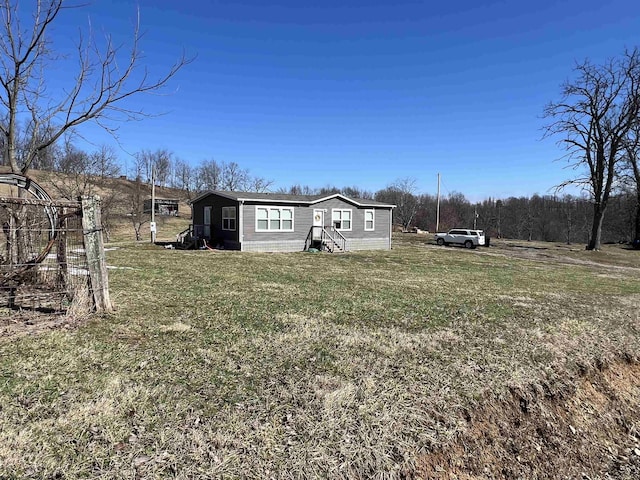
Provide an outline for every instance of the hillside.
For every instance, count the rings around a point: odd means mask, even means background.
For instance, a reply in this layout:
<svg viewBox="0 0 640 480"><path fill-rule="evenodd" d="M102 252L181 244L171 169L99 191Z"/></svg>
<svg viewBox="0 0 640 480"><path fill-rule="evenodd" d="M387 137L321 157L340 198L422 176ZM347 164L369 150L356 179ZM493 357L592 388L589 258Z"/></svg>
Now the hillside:
<svg viewBox="0 0 640 480"><path fill-rule="evenodd" d="M31 170L28 176L41 186L54 199L67 199L76 198L81 193L100 195L108 227L108 236L107 241L114 242L135 240L135 232L133 228L130 214L142 200L151 198L151 186L147 184L139 184L125 177L109 178L89 177L68 175L61 173L36 170ZM157 240L174 240L176 234L188 226L191 218L191 209L188 196L184 191L168 187L156 186L156 198L178 200L179 205L178 217L157 216L156 220L158 228ZM141 231L144 239L149 238L148 215ZM8 173L10 168L0 166L0 173Z"/></svg>

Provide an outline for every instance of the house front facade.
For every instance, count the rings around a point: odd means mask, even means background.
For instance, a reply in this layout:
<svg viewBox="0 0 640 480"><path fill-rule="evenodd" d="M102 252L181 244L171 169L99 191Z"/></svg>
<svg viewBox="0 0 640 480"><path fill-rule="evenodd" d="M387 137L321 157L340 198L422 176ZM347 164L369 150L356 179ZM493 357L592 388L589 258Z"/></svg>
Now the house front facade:
<svg viewBox="0 0 640 480"><path fill-rule="evenodd" d="M237 192L208 191L192 201L194 235L204 239L210 246L245 251L268 252L284 252L303 251L311 247L331 251L342 251L384 249L391 249L392 211L394 205L368 200L350 198L341 194L321 195L297 195Z"/></svg>

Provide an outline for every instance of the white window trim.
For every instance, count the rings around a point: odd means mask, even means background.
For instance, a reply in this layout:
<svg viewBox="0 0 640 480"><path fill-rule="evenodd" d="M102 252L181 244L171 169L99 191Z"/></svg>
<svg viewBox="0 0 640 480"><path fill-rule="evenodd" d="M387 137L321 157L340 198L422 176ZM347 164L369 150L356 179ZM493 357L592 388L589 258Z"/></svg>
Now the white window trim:
<svg viewBox="0 0 640 480"><path fill-rule="evenodd" d="M269 232L295 232L295 211L294 207L270 206L256 205L255 210L255 231L268 233ZM282 213L285 209L291 211L291 229L271 229L271 220L270 211L279 209L280 215L280 225L282 226L283 219L282 218ZM257 213L259 209L263 209L267 210L267 229L259 228L258 223L258 213Z"/></svg>
<svg viewBox="0 0 640 480"><path fill-rule="evenodd" d="M331 220L331 224L333 227L334 223L334 212L340 211L341 212L346 212L346 211L350 212L350 228L346 229L347 228L340 228L335 230L342 231L352 231L353 227L353 210L351 209L346 209L334 208L336 209L332 209ZM342 219L341 222L342 224Z"/></svg>
<svg viewBox="0 0 640 480"><path fill-rule="evenodd" d="M364 211L364 231L375 231L375 209L367 209L365 210ZM371 212L372 214L372 228L367 228L367 212Z"/></svg>
<svg viewBox="0 0 640 480"><path fill-rule="evenodd" d="M222 230L227 231L236 231L237 225L237 210L235 206L226 206L222 208ZM234 220L234 228L224 228L225 220ZM231 209L233 212L233 216L228 216L228 213ZM227 214L225 217L225 212Z"/></svg>

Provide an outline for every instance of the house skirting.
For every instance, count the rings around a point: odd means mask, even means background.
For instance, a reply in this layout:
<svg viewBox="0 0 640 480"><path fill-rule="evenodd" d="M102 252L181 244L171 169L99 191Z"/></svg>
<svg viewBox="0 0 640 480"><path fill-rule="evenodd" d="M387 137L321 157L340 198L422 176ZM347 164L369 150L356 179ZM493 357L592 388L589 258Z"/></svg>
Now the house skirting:
<svg viewBox="0 0 640 480"><path fill-rule="evenodd" d="M242 251L253 252L294 252L303 251L305 243L305 241L294 240L284 241L271 240L269 241L244 241L242 245Z"/></svg>
<svg viewBox="0 0 640 480"><path fill-rule="evenodd" d="M384 237L379 238L365 238L347 239L347 250L353 251L358 250L389 250L389 239Z"/></svg>
<svg viewBox="0 0 640 480"><path fill-rule="evenodd" d="M296 252L303 251L305 245L304 241L293 240L285 241L269 240L271 241L245 241L242 245L242 251L251 252ZM366 250L389 250L389 239L384 237L380 238L367 238L347 239L347 251Z"/></svg>

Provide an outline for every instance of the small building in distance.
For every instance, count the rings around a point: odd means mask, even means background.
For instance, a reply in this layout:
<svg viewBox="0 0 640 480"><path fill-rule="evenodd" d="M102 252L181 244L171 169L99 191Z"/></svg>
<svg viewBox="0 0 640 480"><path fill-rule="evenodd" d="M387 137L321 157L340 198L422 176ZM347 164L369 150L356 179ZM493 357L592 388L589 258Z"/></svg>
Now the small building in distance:
<svg viewBox="0 0 640 480"><path fill-rule="evenodd" d="M178 210L179 204L178 200L172 199L163 199L155 198L155 214L163 216L178 216ZM151 214L151 207L152 199L146 199L143 206L145 214Z"/></svg>

